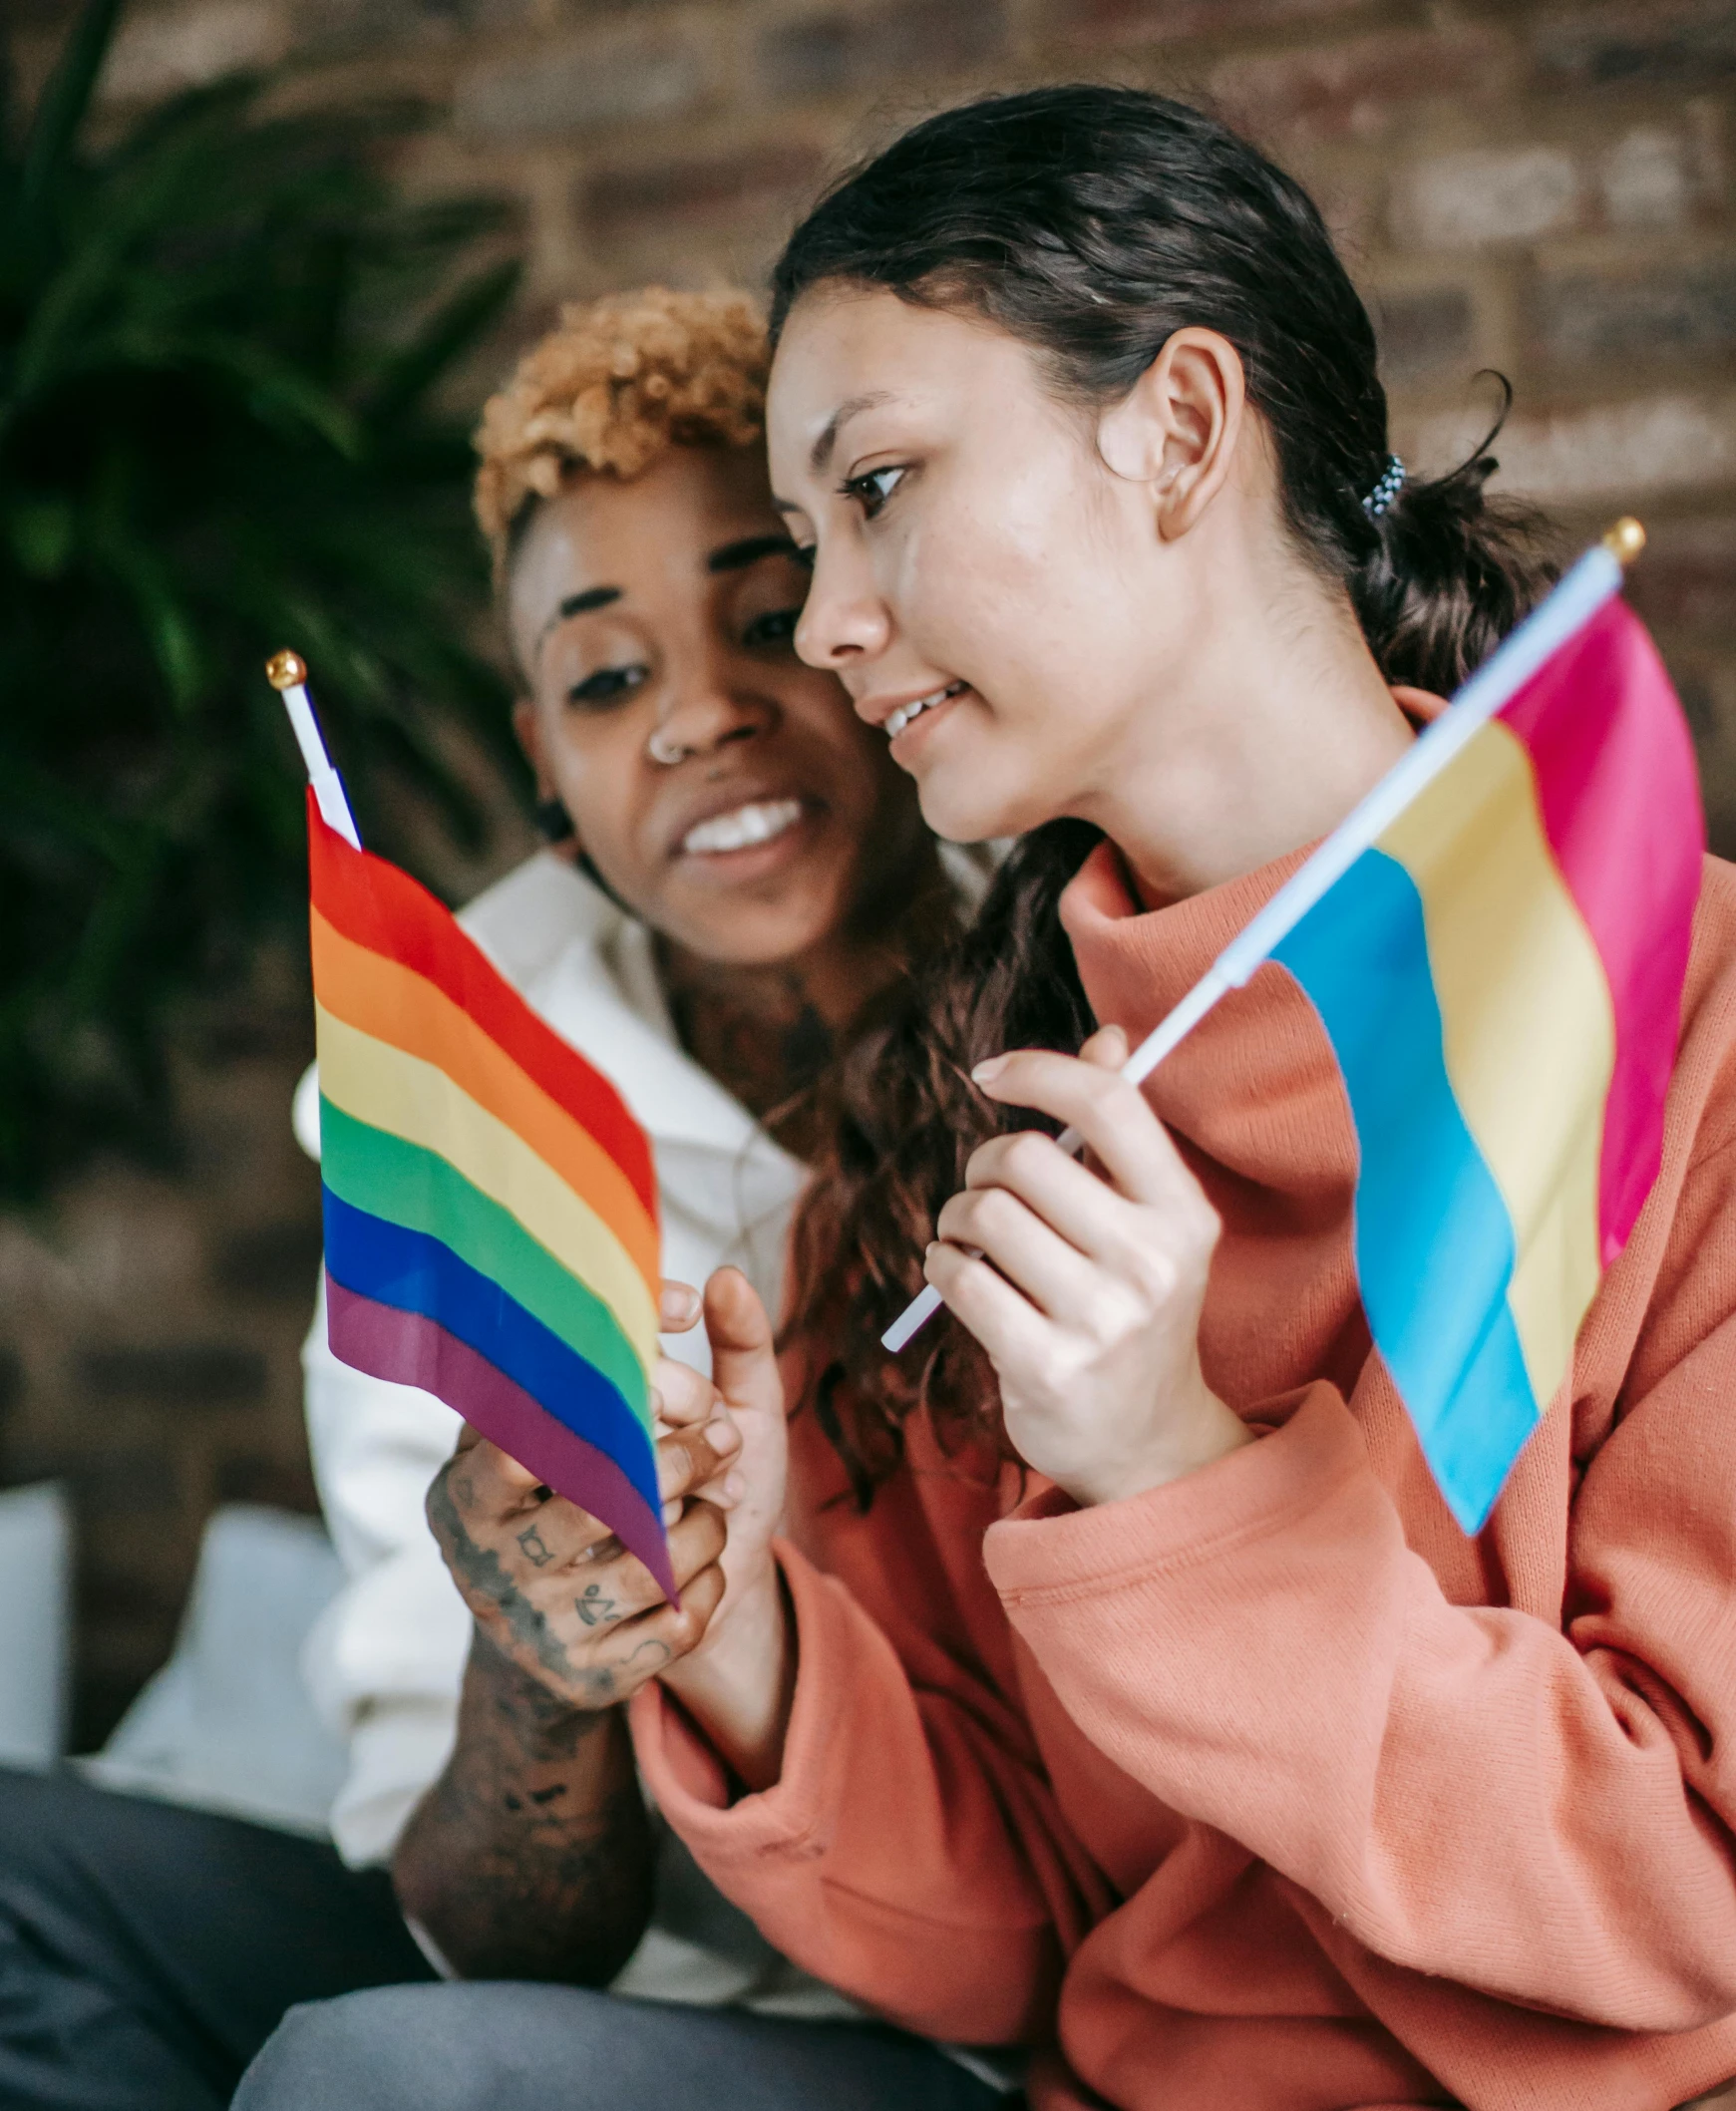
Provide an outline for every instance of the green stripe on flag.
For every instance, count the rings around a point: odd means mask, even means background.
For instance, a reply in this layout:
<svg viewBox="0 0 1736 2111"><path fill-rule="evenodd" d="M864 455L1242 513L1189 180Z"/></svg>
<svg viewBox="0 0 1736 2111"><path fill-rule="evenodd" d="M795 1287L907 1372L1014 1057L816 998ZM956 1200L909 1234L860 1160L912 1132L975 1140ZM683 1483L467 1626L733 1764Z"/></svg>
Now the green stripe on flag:
<svg viewBox="0 0 1736 2111"><path fill-rule="evenodd" d="M611 1381L649 1430L648 1376L610 1308L507 1211L436 1154L355 1119L321 1096L321 1178L340 1200L361 1211L434 1237L491 1280Z"/></svg>

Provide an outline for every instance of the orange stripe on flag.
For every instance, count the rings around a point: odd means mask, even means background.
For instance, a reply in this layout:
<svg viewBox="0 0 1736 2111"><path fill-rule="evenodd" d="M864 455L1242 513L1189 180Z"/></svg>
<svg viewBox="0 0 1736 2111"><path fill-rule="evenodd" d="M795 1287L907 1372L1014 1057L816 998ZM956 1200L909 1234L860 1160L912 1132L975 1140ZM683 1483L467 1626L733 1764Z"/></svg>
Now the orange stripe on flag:
<svg viewBox="0 0 1736 2111"><path fill-rule="evenodd" d="M541 1089L477 1022L438 987L412 969L346 938L316 907L309 918L316 1000L337 1019L438 1069L513 1132L586 1202L617 1238L656 1298L660 1279L659 1237L632 1182L596 1140Z"/></svg>
<svg viewBox="0 0 1736 2111"><path fill-rule="evenodd" d="M368 951L401 964L439 988L477 1022L530 1080L585 1127L632 1183L651 1222L657 1219L657 1190L649 1143L614 1086L531 1009L436 898L393 864L353 849L323 822L310 790L308 803L311 902L334 928Z"/></svg>

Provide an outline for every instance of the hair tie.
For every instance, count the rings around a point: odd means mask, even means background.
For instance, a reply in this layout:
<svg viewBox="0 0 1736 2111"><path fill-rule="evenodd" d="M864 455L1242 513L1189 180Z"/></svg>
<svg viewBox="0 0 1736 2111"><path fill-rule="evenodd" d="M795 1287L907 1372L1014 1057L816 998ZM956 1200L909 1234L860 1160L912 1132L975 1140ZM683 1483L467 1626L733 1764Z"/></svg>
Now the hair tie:
<svg viewBox="0 0 1736 2111"><path fill-rule="evenodd" d="M1361 500L1362 509L1371 520L1380 518L1389 508L1406 480L1407 472L1400 458L1395 454L1389 456L1383 473L1371 492Z"/></svg>

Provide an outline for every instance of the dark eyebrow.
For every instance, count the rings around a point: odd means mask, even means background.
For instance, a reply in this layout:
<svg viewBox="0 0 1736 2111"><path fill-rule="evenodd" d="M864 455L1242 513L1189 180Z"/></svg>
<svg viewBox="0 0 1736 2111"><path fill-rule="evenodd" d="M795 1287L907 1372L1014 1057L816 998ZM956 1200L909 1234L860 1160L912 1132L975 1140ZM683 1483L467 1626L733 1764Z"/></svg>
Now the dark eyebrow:
<svg viewBox="0 0 1736 2111"><path fill-rule="evenodd" d="M538 652L543 639L563 620L608 605L622 597L622 589L612 585L599 585L564 597L558 604L537 635L533 651Z"/></svg>
<svg viewBox="0 0 1736 2111"><path fill-rule="evenodd" d="M620 598L622 590L618 586L600 585L565 597L559 603L556 612L557 619L564 619L605 606Z"/></svg>
<svg viewBox="0 0 1736 2111"><path fill-rule="evenodd" d="M840 432L845 424L865 410L892 400L891 392L882 390L863 393L848 399L837 408L814 444L810 457L811 468L815 474L823 473L828 465Z"/></svg>
<svg viewBox="0 0 1736 2111"><path fill-rule="evenodd" d="M709 553L706 560L706 570L712 574L719 574L744 568L769 555L792 557L796 554L794 543L787 533L770 532L739 539L720 546Z"/></svg>

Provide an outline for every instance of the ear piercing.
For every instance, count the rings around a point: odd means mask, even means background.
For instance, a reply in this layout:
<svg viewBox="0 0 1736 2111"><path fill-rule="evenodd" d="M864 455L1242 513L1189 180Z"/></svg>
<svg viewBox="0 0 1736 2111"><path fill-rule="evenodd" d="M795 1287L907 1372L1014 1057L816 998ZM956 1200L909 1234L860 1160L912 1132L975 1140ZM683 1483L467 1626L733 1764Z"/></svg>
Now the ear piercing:
<svg viewBox="0 0 1736 2111"><path fill-rule="evenodd" d="M575 833L563 803L557 796L537 801L533 811L534 824L545 842L552 846L570 841Z"/></svg>

